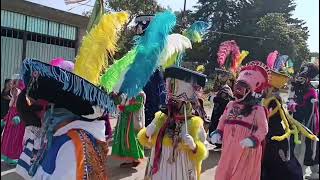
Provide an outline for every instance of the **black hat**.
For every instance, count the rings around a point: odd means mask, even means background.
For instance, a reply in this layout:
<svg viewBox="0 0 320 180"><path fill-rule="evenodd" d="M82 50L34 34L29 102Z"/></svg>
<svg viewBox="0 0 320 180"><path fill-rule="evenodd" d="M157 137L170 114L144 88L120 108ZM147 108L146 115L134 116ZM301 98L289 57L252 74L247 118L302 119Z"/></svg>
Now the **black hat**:
<svg viewBox="0 0 320 180"><path fill-rule="evenodd" d="M139 35L143 34L151 21L154 17L154 15L140 15L135 18L136 27L136 31L138 35ZM141 28L140 31L139 33L139 28Z"/></svg>
<svg viewBox="0 0 320 180"><path fill-rule="evenodd" d="M298 74L298 76L302 77L307 78L310 80L316 77L319 73L319 68L316 64L312 63L305 63L307 64L303 64Z"/></svg>
<svg viewBox="0 0 320 180"><path fill-rule="evenodd" d="M27 95L34 99L42 99L54 104L55 104L55 107L59 107L67 109L73 113L80 116L84 116L94 114L94 110L93 106L97 106L105 110L109 111L113 111L115 107L113 102L105 92L98 87L92 84L79 76L72 73L59 67L53 66L42 62L37 60L27 59L23 61L22 73L24 82L28 85Z"/></svg>
<svg viewBox="0 0 320 180"><path fill-rule="evenodd" d="M230 71L224 70L226 69L215 68L214 74L218 75L222 75L229 76L231 78L232 77L232 73Z"/></svg>
<svg viewBox="0 0 320 180"><path fill-rule="evenodd" d="M203 74L198 72L187 69L186 68L173 66L166 69L165 68L164 77L167 78L172 78L177 79L190 83L195 83L200 86L203 87L205 86L206 80L206 75Z"/></svg>

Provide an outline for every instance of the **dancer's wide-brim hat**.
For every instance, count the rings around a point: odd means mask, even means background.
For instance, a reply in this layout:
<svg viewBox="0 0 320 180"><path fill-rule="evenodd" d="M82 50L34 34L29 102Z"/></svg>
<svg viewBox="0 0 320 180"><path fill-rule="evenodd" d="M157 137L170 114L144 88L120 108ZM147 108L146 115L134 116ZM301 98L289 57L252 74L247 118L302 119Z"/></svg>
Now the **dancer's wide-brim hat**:
<svg viewBox="0 0 320 180"><path fill-rule="evenodd" d="M154 17L154 15L150 14L148 15L139 15L136 17L135 18L135 23L141 23L145 21L146 22L150 22Z"/></svg>
<svg viewBox="0 0 320 180"><path fill-rule="evenodd" d="M154 17L154 15L140 15L135 18L136 28L140 26L141 26L142 30L142 33L144 33L144 32L147 28Z"/></svg>
<svg viewBox="0 0 320 180"><path fill-rule="evenodd" d="M215 68L214 73L216 75L221 75L228 76L230 79L232 77L232 73L230 71L223 69L219 68Z"/></svg>
<svg viewBox="0 0 320 180"><path fill-rule="evenodd" d="M113 111L115 107L113 102L106 92L79 76L73 73L59 67L53 66L49 64L42 62L38 60L31 59L27 59L23 61L22 73L24 82L28 85L27 88L28 88L27 95L34 99L42 99L54 104L56 108L57 107L65 108L77 115L83 116L90 115L94 114L94 105L107 111Z"/></svg>
<svg viewBox="0 0 320 180"><path fill-rule="evenodd" d="M204 87L206 82L206 75L203 74L186 68L173 66L174 67L170 67L165 70L164 75L165 78L172 78L181 80L188 83L196 84L202 87Z"/></svg>
<svg viewBox="0 0 320 180"><path fill-rule="evenodd" d="M315 65L317 64L311 63L306 63L302 65L300 71L299 70L298 76L304 77L309 79L310 80L316 77L319 73L319 66Z"/></svg>
<svg viewBox="0 0 320 180"><path fill-rule="evenodd" d="M269 71L271 72L270 76L269 85L276 88L280 89L284 87L287 83L289 81L290 77L282 73L277 72L273 71Z"/></svg>
<svg viewBox="0 0 320 180"><path fill-rule="evenodd" d="M206 82L206 75L185 68L179 67L170 67L165 70L164 75L166 82L167 90L169 91L168 96L169 94L169 99L171 99L188 102L193 102L197 100L198 100L197 93L197 92L201 91L201 87L204 87Z"/></svg>

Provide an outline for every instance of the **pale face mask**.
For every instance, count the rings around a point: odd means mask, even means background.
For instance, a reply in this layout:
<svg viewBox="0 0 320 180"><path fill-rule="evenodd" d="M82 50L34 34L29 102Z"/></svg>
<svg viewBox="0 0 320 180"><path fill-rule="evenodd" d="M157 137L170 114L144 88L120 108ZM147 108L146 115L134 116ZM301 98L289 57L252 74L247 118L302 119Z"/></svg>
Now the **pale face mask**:
<svg viewBox="0 0 320 180"><path fill-rule="evenodd" d="M196 90L197 86L195 86L191 83L188 83L184 81L177 79L167 78L166 81L167 89L169 90L170 96L172 96L173 99L179 101L183 101L187 102L189 101L193 101L198 98L197 97Z"/></svg>

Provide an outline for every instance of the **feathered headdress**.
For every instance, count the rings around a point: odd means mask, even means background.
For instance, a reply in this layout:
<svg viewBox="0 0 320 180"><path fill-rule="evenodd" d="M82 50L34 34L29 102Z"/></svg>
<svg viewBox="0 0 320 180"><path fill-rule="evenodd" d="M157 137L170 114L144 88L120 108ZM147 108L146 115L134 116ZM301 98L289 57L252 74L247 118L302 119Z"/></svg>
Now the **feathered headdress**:
<svg viewBox="0 0 320 180"><path fill-rule="evenodd" d="M279 72L286 74L291 75L294 73L293 64L292 60L290 59L288 55L278 55L274 61L273 59L275 55L275 54L270 53L267 59L267 63L269 68L273 69L274 71Z"/></svg>
<svg viewBox="0 0 320 180"><path fill-rule="evenodd" d="M235 74L240 66L243 60L248 56L249 52L250 51L246 51L242 50L240 56L232 62L232 65L231 70L233 74Z"/></svg>
<svg viewBox="0 0 320 180"><path fill-rule="evenodd" d="M186 51L185 50L190 48L191 50L192 46L191 41L186 37L180 34L172 34L168 36L168 39L165 47L160 56L159 66L163 66L161 67L164 69L171 66L175 64L177 59L178 59L179 54L180 54Z"/></svg>
<svg viewBox="0 0 320 180"><path fill-rule="evenodd" d="M194 43L198 43L202 42L202 39L205 33L206 33L209 26L208 24L202 21L196 21L187 29L182 33L185 37L187 37L190 41ZM172 66L174 61L177 66L181 66L182 61L185 55L185 51L180 52L182 53L174 54L177 56L170 58L169 63L169 64L165 66L166 68Z"/></svg>
<svg viewBox="0 0 320 180"><path fill-rule="evenodd" d="M120 87L119 92L127 94L129 98L133 97L139 94L148 81L150 77L157 67L159 60L160 53L162 52L166 44L169 33L171 32L176 23L176 16L172 12L166 11L156 15L145 32L145 33L138 41L136 47L137 53L134 61L124 76L124 80Z"/></svg>
<svg viewBox="0 0 320 180"><path fill-rule="evenodd" d="M64 58L54 58L56 59L52 59L50 62L51 65L59 67L68 71L73 72L74 68L74 63L70 61L64 60Z"/></svg>
<svg viewBox="0 0 320 180"><path fill-rule="evenodd" d="M291 74L295 73L293 71L293 65L292 61L289 57L288 55L282 55L280 56L276 59L276 60L274 64L274 70L278 72L283 72L287 74Z"/></svg>
<svg viewBox="0 0 320 180"><path fill-rule="evenodd" d="M197 21L193 23L187 30L183 32L183 35L190 39L192 43L193 42L200 43L202 41L202 37L205 33L209 26L208 23L206 23L202 21Z"/></svg>
<svg viewBox="0 0 320 180"><path fill-rule="evenodd" d="M125 56L118 60L108 68L101 78L100 85L105 88L108 92L115 91L114 88L116 84L122 84L124 76L127 71L132 63L133 63L137 53L136 49L132 49L134 50L129 51Z"/></svg>
<svg viewBox="0 0 320 180"><path fill-rule="evenodd" d="M92 28L88 35L85 36L76 59L74 72L85 79L94 84L97 85L99 82L100 73L107 64L108 55L113 55L116 50L116 43L118 39L118 33L122 25L128 21L128 13L123 12L118 13L106 14L102 16L98 24Z"/></svg>
<svg viewBox="0 0 320 180"><path fill-rule="evenodd" d="M202 73L206 70L205 69L204 65L199 65L198 67L197 65L196 71L200 73Z"/></svg>
<svg viewBox="0 0 320 180"><path fill-rule="evenodd" d="M226 69L226 62L227 58L231 53L231 62L229 67L233 66L232 65L232 64L236 64L236 60L240 58L240 50L237 44L234 40L229 40L231 41L226 41L221 43L219 49L218 54L217 52L218 60L217 58L218 63L222 69Z"/></svg>
<svg viewBox="0 0 320 180"><path fill-rule="evenodd" d="M267 58L267 66L271 69L275 68L274 67L274 65L279 53L276 49L275 51L274 51L270 53L269 54Z"/></svg>

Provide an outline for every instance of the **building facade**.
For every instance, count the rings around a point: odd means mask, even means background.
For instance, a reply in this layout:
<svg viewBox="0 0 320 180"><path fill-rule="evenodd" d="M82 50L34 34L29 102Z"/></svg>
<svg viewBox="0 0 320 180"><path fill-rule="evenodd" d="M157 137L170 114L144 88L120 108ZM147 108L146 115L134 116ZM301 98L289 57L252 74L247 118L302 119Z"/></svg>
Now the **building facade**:
<svg viewBox="0 0 320 180"><path fill-rule="evenodd" d="M1 0L1 89L3 86L4 80L11 77L12 74L19 72L23 59L28 58L33 58L44 62L48 62L52 59L58 57L62 57L68 60L74 60L75 57L82 38L85 33L88 21L87 17L82 16L44 6L23 0Z"/></svg>

